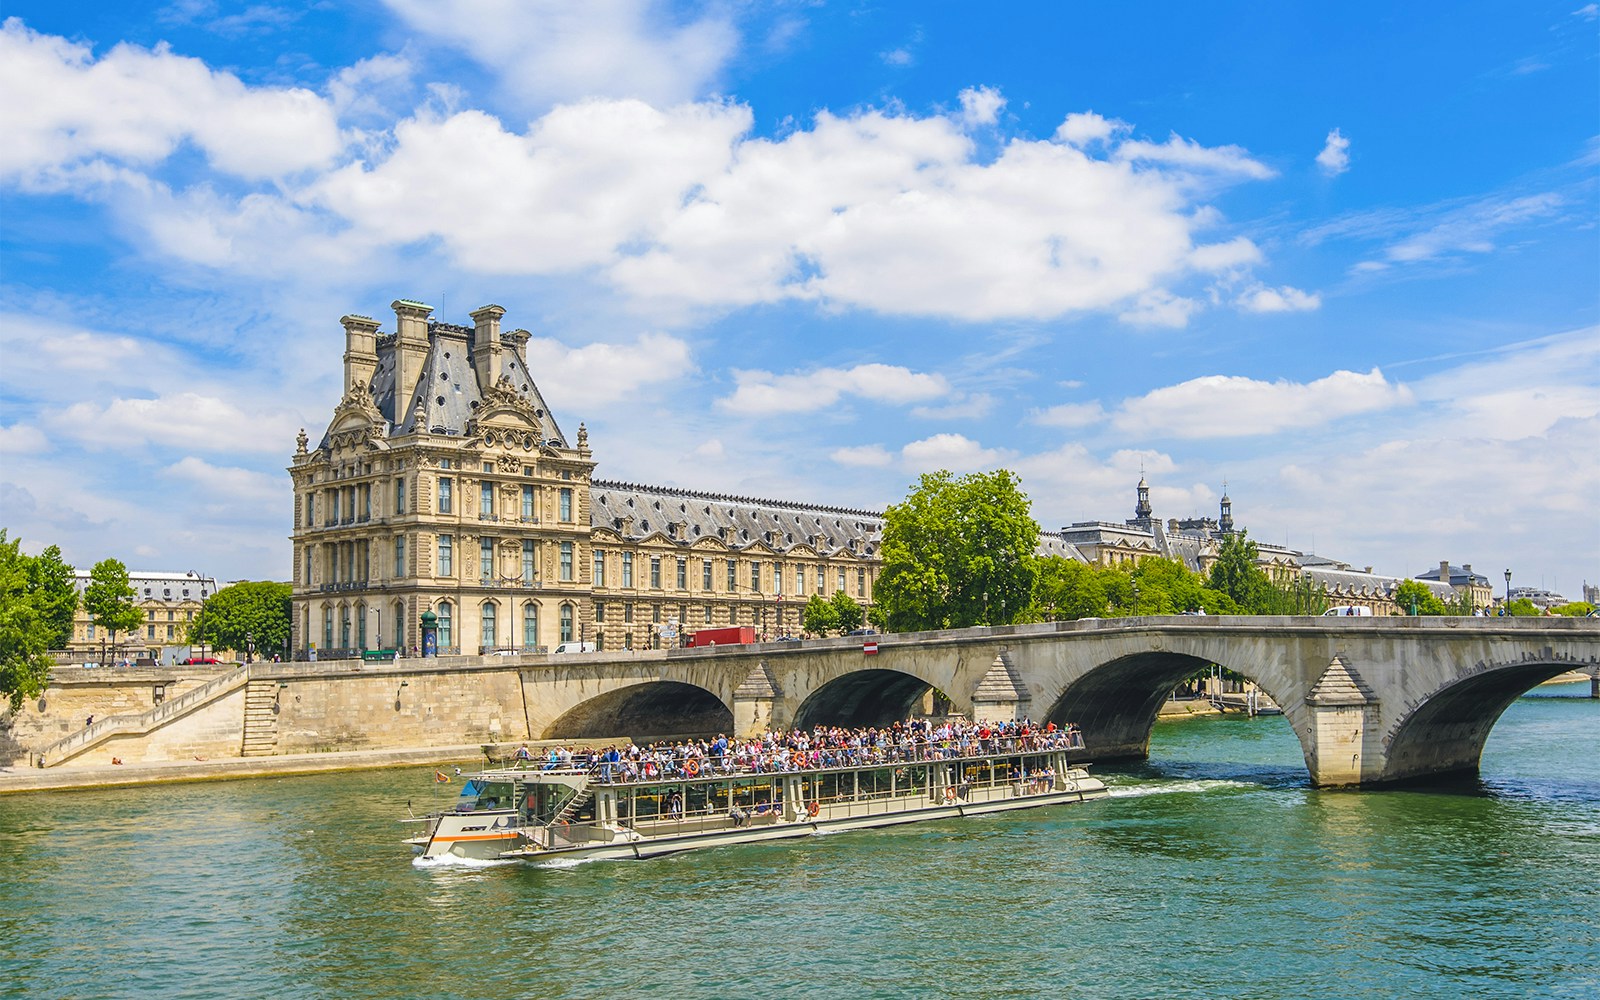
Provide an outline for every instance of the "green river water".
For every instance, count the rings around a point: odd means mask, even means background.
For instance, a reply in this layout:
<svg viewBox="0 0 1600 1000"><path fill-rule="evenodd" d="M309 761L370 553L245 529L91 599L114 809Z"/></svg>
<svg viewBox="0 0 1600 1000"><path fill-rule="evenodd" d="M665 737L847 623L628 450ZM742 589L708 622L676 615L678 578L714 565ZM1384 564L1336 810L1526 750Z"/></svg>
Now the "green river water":
<svg viewBox="0 0 1600 1000"><path fill-rule="evenodd" d="M598 862L553 869L516 865L416 867L401 840L407 799L421 812L448 799L457 786L435 786L433 768L0 797L0 993L25 998L1020 997L1600 997L1600 708L1583 685L1548 686L1516 702L1492 731L1479 782L1452 790L1351 793L1310 789L1298 744L1282 718L1195 719L1158 724L1147 766L1102 771L1114 797L1091 804L691 853L648 862Z"/></svg>

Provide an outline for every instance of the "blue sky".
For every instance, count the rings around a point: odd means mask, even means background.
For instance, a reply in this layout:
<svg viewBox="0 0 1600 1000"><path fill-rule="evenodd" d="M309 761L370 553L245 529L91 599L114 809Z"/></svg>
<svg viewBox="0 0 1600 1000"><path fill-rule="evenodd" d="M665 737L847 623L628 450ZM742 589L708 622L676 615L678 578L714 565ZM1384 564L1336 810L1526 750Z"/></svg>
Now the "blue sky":
<svg viewBox="0 0 1600 1000"><path fill-rule="evenodd" d="M1160 518L1214 514L1224 483L1252 536L1404 576L1450 561L1569 593L1600 578L1600 135L1596 5L1583 3L1237 4L664 3L383 0L338 5L12 3L0 42L0 521L33 552L54 541L80 566L112 554L141 569L199 570L225 578L287 577L294 430L319 434L340 394L341 314L364 313L392 328L391 299L421 298L454 323L491 301L533 334L528 362L568 434L585 422L604 478L878 509L899 499L922 471L1012 468L1045 526L1129 517L1142 471Z"/></svg>

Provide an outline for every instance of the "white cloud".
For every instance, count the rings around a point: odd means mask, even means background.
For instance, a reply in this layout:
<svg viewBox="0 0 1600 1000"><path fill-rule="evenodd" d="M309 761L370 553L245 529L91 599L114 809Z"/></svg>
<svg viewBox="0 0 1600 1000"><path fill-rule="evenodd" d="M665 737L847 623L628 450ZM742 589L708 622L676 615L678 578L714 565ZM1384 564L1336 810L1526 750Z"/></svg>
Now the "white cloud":
<svg viewBox="0 0 1600 1000"><path fill-rule="evenodd" d="M1066 428L1078 428L1092 425L1105 419L1105 411L1098 401L1062 404L1031 412L1029 418L1031 422L1042 426Z"/></svg>
<svg viewBox="0 0 1600 1000"><path fill-rule="evenodd" d="M1315 159L1324 173L1330 176L1336 176L1347 171L1349 166L1349 140L1343 136L1339 129L1335 128L1328 133L1324 147Z"/></svg>
<svg viewBox="0 0 1600 1000"><path fill-rule="evenodd" d="M718 11L679 24L670 5L656 0L590 0L580 5L551 0L385 0L415 30L454 47L499 76L503 91L530 105L589 97L637 97L658 103L671 103L702 96L735 51L740 37L733 24Z"/></svg>
<svg viewBox="0 0 1600 1000"><path fill-rule="evenodd" d="M46 177L54 168L104 157L131 164L154 164L168 157L185 139L193 141L217 170L246 179L272 178L330 164L342 145L330 105L304 89L249 88L231 74L211 71L199 60L175 55L163 44L151 50L120 43L97 61L88 46L34 32L12 17L0 25L0 127L8 137L0 149L0 178L48 187L60 182Z"/></svg>
<svg viewBox="0 0 1600 1000"><path fill-rule="evenodd" d="M1245 150L1237 146L1207 147L1174 134L1165 143L1159 144L1143 141L1126 141L1116 147L1115 158L1125 161L1138 161L1170 165L1192 170L1225 174L1238 174L1251 179L1264 180L1276 176L1276 172L1269 167L1251 158Z"/></svg>
<svg viewBox="0 0 1600 1000"><path fill-rule="evenodd" d="M1055 133L1057 139L1073 146L1082 147L1110 140L1114 135L1125 134L1130 131L1130 126L1118 120L1109 120L1094 112L1078 112L1068 114Z"/></svg>
<svg viewBox="0 0 1600 1000"><path fill-rule="evenodd" d="M1294 428L1319 425L1339 418L1409 405L1414 400L1409 388L1386 380L1378 368L1364 374L1342 370L1307 384L1281 380L1270 382L1235 376L1207 376L1165 387L1124 402L1113 418L1113 426L1123 433L1183 438L1216 438L1272 434Z"/></svg>
<svg viewBox="0 0 1600 1000"><path fill-rule="evenodd" d="M870 445L839 448L830 453L830 458L837 463L848 466L867 467L887 467L893 463L895 457L881 445Z"/></svg>
<svg viewBox="0 0 1600 1000"><path fill-rule="evenodd" d="M994 125L997 121L999 112L1005 106L1006 101L999 91L990 87L975 87L961 91L959 97L962 109L961 120L967 127L973 127Z"/></svg>
<svg viewBox="0 0 1600 1000"><path fill-rule="evenodd" d="M612 402L630 396L645 386L678 379L694 370L690 349L685 341L667 334L648 333L640 335L632 344L594 343L575 349L550 338L531 338L525 350L528 368L553 406ZM545 373L560 373L558 378L548 377Z"/></svg>
<svg viewBox="0 0 1600 1000"><path fill-rule="evenodd" d="M52 429L93 449L123 449L153 444L169 445L213 451L284 452L298 427L297 415L279 410L252 408L246 411L225 400L189 392L182 392L158 398L117 398L108 402L84 401L44 412L43 421Z"/></svg>
<svg viewBox="0 0 1600 1000"><path fill-rule="evenodd" d="M1262 286L1257 286L1242 294L1236 302L1245 311L1265 313L1273 312L1312 311L1321 307L1320 295L1285 286L1275 289Z"/></svg>
<svg viewBox="0 0 1600 1000"><path fill-rule="evenodd" d="M942 375L913 372L907 368L874 363L859 365L849 369L826 368L807 373L780 375L758 370L740 370L733 373L738 385L733 395L717 401L719 406L732 412L751 415L811 412L834 406L845 394L872 401L895 405L942 396L952 391Z"/></svg>
<svg viewBox="0 0 1600 1000"><path fill-rule="evenodd" d="M1586 20L1595 20L1600 14L1600 6L1595 3L1590 3L1572 12L1573 16Z"/></svg>
<svg viewBox="0 0 1600 1000"><path fill-rule="evenodd" d="M188 456L160 470L163 476L186 483L197 489L214 504L280 501L286 489L281 476L272 476L237 467L213 465L193 456Z"/></svg>
<svg viewBox="0 0 1600 1000"><path fill-rule="evenodd" d="M1119 314L1119 319L1131 325L1138 326L1179 328L1186 325L1190 316L1201 307L1201 303L1194 299L1176 296L1164 289L1156 288L1141 293L1130 306Z"/></svg>
<svg viewBox="0 0 1600 1000"><path fill-rule="evenodd" d="M37 428L27 424L17 423L9 426L0 425L0 453L9 454L35 453L47 450L49 442L45 435Z"/></svg>
<svg viewBox="0 0 1600 1000"><path fill-rule="evenodd" d="M904 467L917 473L946 469L956 474L996 467L1006 458L1007 453L1000 450L983 448L979 443L959 434L943 433L905 445L901 450L900 461Z"/></svg>
<svg viewBox="0 0 1600 1000"><path fill-rule="evenodd" d="M1499 231L1553 214L1562 204L1562 199L1556 194L1542 194L1497 202L1482 202L1455 213L1430 229L1415 234L1389 246L1385 254L1391 262L1408 263L1432 259L1452 253L1486 253L1495 249L1494 238Z"/></svg>
<svg viewBox="0 0 1600 1000"><path fill-rule="evenodd" d="M958 110L925 115L870 109L818 115L812 124L772 138L751 138L752 109L722 100L657 106L635 99L591 97L551 108L520 131L481 110L456 110L464 96L444 89L426 108L385 128L383 106L411 93L411 56L378 55L333 75L327 100L301 90L250 87L167 50L118 46L97 62L86 47L7 23L0 74L13 98L38 92L48 99L5 101L12 140L0 154L0 173L103 200L152 247L168 256L243 277L375 279L411 254L443 252L446 266L477 275L592 276L621 292L621 305L670 320L702 311L797 299L828 307L973 321L1052 318L1083 311L1108 311L1141 325L1182 326L1202 301L1178 287L1205 273L1246 268L1260 261L1260 250L1245 237L1196 246L1195 234L1220 218L1197 198L1199 189L1274 175L1237 146L1208 147L1175 135L1162 144L1133 140L1130 127L1090 113L1067 117L1055 139L1010 138L996 152L975 145L968 130L998 123L1005 98L991 87L966 88ZM564 60L588 50L626 62L666 15L654 4L621 0L563 14L543 5L491 32L477 29L506 14L510 0L433 4L394 0L407 19L463 44L472 39L480 59L531 65L567 37L579 40ZM202 147L216 170L246 179L279 178L254 187L165 178L163 161L186 139ZM715 34L713 17L668 32L660 51L672 53L675 38ZM338 135L336 111L362 118L362 129ZM541 39L533 56L518 47L531 34Z"/></svg>

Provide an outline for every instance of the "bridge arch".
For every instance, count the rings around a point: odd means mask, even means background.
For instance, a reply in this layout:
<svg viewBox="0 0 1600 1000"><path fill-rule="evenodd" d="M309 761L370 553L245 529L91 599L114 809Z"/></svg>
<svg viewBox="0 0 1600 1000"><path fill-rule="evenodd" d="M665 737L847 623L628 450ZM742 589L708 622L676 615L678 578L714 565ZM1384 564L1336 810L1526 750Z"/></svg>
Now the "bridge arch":
<svg viewBox="0 0 1600 1000"><path fill-rule="evenodd" d="M1060 726L1071 722L1081 727L1087 748L1085 755L1098 761L1148 757L1150 739L1162 705L1183 679L1218 662L1210 656L1171 650L1153 650L1128 654L1101 664L1068 683L1040 719ZM1308 737L1302 718L1288 698L1286 683L1268 670L1224 663L1220 665L1247 678L1282 708L1300 743L1309 768Z"/></svg>
<svg viewBox="0 0 1600 1000"><path fill-rule="evenodd" d="M598 739L625 736L637 742L694 737L710 737L733 731L733 713L716 694L698 685L674 681L650 681L616 688L573 706L546 727L540 739Z"/></svg>
<svg viewBox="0 0 1600 1000"><path fill-rule="evenodd" d="M796 729L810 729L818 725L854 727L883 726L908 717L914 712L917 704L933 685L918 676L892 669L858 669L843 674L823 684L810 693L795 710L792 727Z"/></svg>
<svg viewBox="0 0 1600 1000"><path fill-rule="evenodd" d="M1478 772L1484 747L1495 723L1518 698L1538 685L1572 669L1573 663L1539 657L1492 665L1444 685L1421 699L1416 706L1393 725L1386 739L1386 765L1380 781L1397 782Z"/></svg>

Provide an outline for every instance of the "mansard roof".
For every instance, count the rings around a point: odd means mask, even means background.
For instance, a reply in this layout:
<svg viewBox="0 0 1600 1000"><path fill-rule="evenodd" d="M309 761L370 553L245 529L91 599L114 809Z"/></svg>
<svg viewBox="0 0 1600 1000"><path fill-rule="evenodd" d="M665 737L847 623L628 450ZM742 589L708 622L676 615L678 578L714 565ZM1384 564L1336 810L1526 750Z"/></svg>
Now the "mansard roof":
<svg viewBox="0 0 1600 1000"><path fill-rule="evenodd" d="M128 574L130 587L134 589L136 601L148 600L201 601L216 593L220 588L217 579L192 572L187 573L130 570ZM91 581L91 572L86 570L75 570L73 582L80 595Z"/></svg>
<svg viewBox="0 0 1600 1000"><path fill-rule="evenodd" d="M388 421L390 434L409 434L419 429L447 436L463 436L491 386L481 385L472 358L477 332L471 327L435 321L428 323L428 351L419 380L402 397L396 383L396 335L380 335L377 340L377 365L369 387L375 403ZM539 441L565 448L569 445L526 365L523 349L528 334L520 330L500 334L501 362L494 382L508 389L530 408L539 425Z"/></svg>
<svg viewBox="0 0 1600 1000"><path fill-rule="evenodd" d="M595 479L590 488L591 526L616 532L626 540L637 541L659 533L683 545L705 538L720 540L733 550L760 545L779 552L810 545L822 556L876 557L882 540L883 514L866 510L718 494Z"/></svg>

